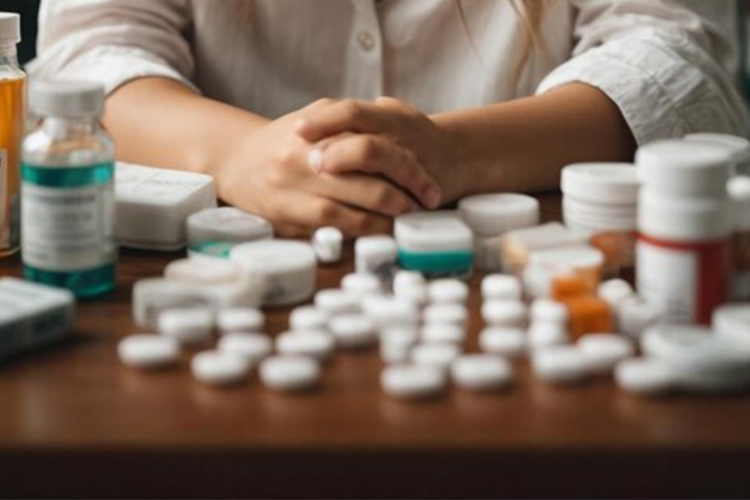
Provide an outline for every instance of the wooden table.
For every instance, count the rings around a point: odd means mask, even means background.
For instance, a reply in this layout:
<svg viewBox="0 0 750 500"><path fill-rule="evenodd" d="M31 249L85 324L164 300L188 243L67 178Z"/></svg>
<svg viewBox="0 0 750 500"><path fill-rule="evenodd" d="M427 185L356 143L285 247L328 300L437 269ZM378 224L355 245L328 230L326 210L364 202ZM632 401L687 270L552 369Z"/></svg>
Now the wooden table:
<svg viewBox="0 0 750 500"><path fill-rule="evenodd" d="M0 368L0 497L329 497L574 497L737 497L750 495L750 397L641 399L619 392L607 377L573 388L552 387L533 380L525 363L519 363L517 384L505 393L481 396L452 389L445 398L421 404L405 403L384 397L379 387L380 362L376 352L341 354L327 367L321 391L304 396L292 397L269 393L255 379L240 388L219 390L192 381L185 360L178 370L155 374L141 373L119 366L115 353L118 339L135 332L130 316L130 290L136 279L159 274L176 255L123 252L118 290L112 296L80 305L74 338L62 345L17 360ZM320 286L333 287L352 266L350 253L344 265L320 271ZM473 281L470 329L474 340L480 328L476 276ZM286 328L288 309L269 312L270 331L275 334ZM559 217L559 198L547 197L543 202L547 219ZM18 260L0 264L0 275L19 275Z"/></svg>

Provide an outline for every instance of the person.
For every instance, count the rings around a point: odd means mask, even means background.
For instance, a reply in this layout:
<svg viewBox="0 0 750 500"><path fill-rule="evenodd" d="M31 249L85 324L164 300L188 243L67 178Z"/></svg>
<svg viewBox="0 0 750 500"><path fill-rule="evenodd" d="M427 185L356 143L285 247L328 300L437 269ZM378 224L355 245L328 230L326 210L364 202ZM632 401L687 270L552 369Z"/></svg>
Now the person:
<svg viewBox="0 0 750 500"><path fill-rule="evenodd" d="M121 160L212 174L222 200L272 220L281 236L302 236L323 225L335 225L351 236L388 231L394 216L418 209L436 209L471 194L506 191L538 192L557 188L561 167L579 161L630 161L638 145L695 131L746 134L748 118L733 75L738 53L719 25L673 0L45 0L41 7L38 59L31 68L33 77L103 80L109 93L104 123L115 138ZM720 0L709 7L724 15L736 2Z"/></svg>

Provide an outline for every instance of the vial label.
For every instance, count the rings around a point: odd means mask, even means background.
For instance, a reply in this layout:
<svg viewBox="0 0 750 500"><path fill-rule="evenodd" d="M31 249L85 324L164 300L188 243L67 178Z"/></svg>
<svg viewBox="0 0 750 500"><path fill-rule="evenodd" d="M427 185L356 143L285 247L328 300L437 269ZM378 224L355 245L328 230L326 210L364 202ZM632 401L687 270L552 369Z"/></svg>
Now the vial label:
<svg viewBox="0 0 750 500"><path fill-rule="evenodd" d="M22 188L22 217L23 221L22 250L24 264L42 270L60 272L71 272L98 268L115 262L116 248L114 241L114 187L109 172L109 182L98 182L102 178L97 178L93 184L68 187L63 179L65 175L76 169L59 169L59 174L51 173L51 169L46 169L43 185L34 183L33 175L27 175L35 168L24 165L24 182ZM62 185L52 186L55 175L59 175ZM94 167L98 169L107 168L107 165Z"/></svg>

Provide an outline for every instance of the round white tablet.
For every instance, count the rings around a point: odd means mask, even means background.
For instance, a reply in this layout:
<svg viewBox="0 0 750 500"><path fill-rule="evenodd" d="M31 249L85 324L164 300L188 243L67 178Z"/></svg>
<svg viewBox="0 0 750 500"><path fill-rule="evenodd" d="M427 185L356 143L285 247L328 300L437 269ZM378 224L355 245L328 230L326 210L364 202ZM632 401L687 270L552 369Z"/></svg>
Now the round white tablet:
<svg viewBox="0 0 750 500"><path fill-rule="evenodd" d="M316 359L320 361L324 361L330 358L333 354L335 350L336 342L332 336L328 332L319 330L310 330L306 331L301 331L287 332L280 335L276 338L276 346L277 350L281 355L302 356L308 356Z"/></svg>
<svg viewBox="0 0 750 500"><path fill-rule="evenodd" d="M414 364L422 366L429 366L442 369L447 370L450 366L462 353L462 349L454 343L432 343L430 344L421 344L414 347L411 351L411 359Z"/></svg>
<svg viewBox="0 0 750 500"><path fill-rule="evenodd" d="M273 340L267 335L259 333L233 333L222 336L219 340L217 347L218 350L244 358L249 363L254 366L273 353Z"/></svg>
<svg viewBox="0 0 750 500"><path fill-rule="evenodd" d="M385 393L392 397L411 400L418 399L424 399L436 396L445 390L447 383L447 379L444 371L433 367L409 365L393 365L385 368L381 374L381 385Z"/></svg>
<svg viewBox="0 0 750 500"><path fill-rule="evenodd" d="M393 325L415 324L419 322L419 309L413 302L386 297L370 296L362 300L362 308L366 315L375 322L378 328L384 328Z"/></svg>
<svg viewBox="0 0 750 500"><path fill-rule="evenodd" d="M344 236L342 232L337 228L333 227L322 227L315 232L312 239L312 246L319 261L323 263L334 263L340 261L342 255Z"/></svg>
<svg viewBox="0 0 750 500"><path fill-rule="evenodd" d="M469 288L467 284L457 279L442 279L430 283L429 288L429 299L435 303L453 303L464 304L468 301L469 295Z"/></svg>
<svg viewBox="0 0 750 500"><path fill-rule="evenodd" d="M361 297L372 295L377 295L382 293L382 284L379 278L375 274L361 273L353 273L344 277L341 283L341 288L346 291L353 293Z"/></svg>
<svg viewBox="0 0 750 500"><path fill-rule="evenodd" d="M315 297L315 306L319 309L324 311L332 315L355 313L360 311L360 297L356 294L351 292L338 289L331 289L318 292Z"/></svg>
<svg viewBox="0 0 750 500"><path fill-rule="evenodd" d="M161 313L158 318L158 329L161 334L175 339L182 344L186 345L200 343L206 341L210 338L211 332L214 325L214 315L209 309L199 308L180 308L178 309L170 309Z"/></svg>
<svg viewBox="0 0 750 500"><path fill-rule="evenodd" d="M598 287L598 296L603 300L609 304L611 308L616 309L623 300L633 297L635 293L633 288L627 281L619 279L615 279L604 282Z"/></svg>
<svg viewBox="0 0 750 500"><path fill-rule="evenodd" d="M419 337L418 327L412 325L404 325L400 326L392 326L383 330L380 334L380 352L382 360L387 364L402 363L408 361L411 349L418 343Z"/></svg>
<svg viewBox="0 0 750 500"><path fill-rule="evenodd" d="M566 327L559 324L543 322L541 323L533 322L528 332L528 345L532 350L536 350L554 346L563 345L569 343L569 335Z"/></svg>
<svg viewBox="0 0 750 500"><path fill-rule="evenodd" d="M246 360L239 356L220 351L204 351L194 356L191 362L191 370L195 379L203 383L211 385L222 386L237 384L245 379L249 374L251 366Z"/></svg>
<svg viewBox="0 0 750 500"><path fill-rule="evenodd" d="M611 372L618 363L633 356L635 350L631 341L619 335L613 334L590 334L578 339L577 346L585 358L590 371L594 373L604 373Z"/></svg>
<svg viewBox="0 0 750 500"><path fill-rule="evenodd" d="M636 295L620 300L616 310L617 321L620 332L632 338L636 339L640 338L647 329L660 323L664 316L664 311L659 305L646 301Z"/></svg>
<svg viewBox="0 0 750 500"><path fill-rule="evenodd" d="M564 304L550 299L537 299L532 303L531 310L531 317L532 323L552 323L558 325L567 325L569 318L569 313Z"/></svg>
<svg viewBox="0 0 750 500"><path fill-rule="evenodd" d="M578 383L586 378L588 371L586 360L580 351L575 346L555 346L535 351L532 357L532 367L536 376L547 382L557 384L567 384Z"/></svg>
<svg viewBox="0 0 750 500"><path fill-rule="evenodd" d="M479 338L479 345L481 350L487 353L515 358L522 356L527 351L527 338L526 333L522 330L517 328L501 327L489 327L481 332Z"/></svg>
<svg viewBox="0 0 750 500"><path fill-rule="evenodd" d="M497 300L520 301L523 297L523 291L521 282L516 276L496 274L485 277L481 285L482 295L484 300Z"/></svg>
<svg viewBox="0 0 750 500"><path fill-rule="evenodd" d="M406 286L421 285L426 286L427 282L423 275L420 272L400 270L394 275L392 286L394 295L398 295L398 290L402 287Z"/></svg>
<svg viewBox="0 0 750 500"><path fill-rule="evenodd" d="M476 391L488 391L500 389L508 386L513 381L513 368L509 362L497 356L484 354L463 356L453 362L451 366L451 376L456 385L465 389Z"/></svg>
<svg viewBox="0 0 750 500"><path fill-rule="evenodd" d="M461 304L455 303L439 303L428 306L424 311L424 319L425 323L453 323L463 326L467 323L469 315L467 307Z"/></svg>
<svg viewBox="0 0 750 500"><path fill-rule="evenodd" d="M412 303L418 307L423 307L427 305L429 301L428 288L426 284L404 284L399 287L394 289L394 295L397 300L402 301L406 301Z"/></svg>
<svg viewBox="0 0 750 500"><path fill-rule="evenodd" d="M179 359L180 353L180 347L178 342L174 339L159 335L150 335L142 334L127 337L121 341L118 346L118 355L121 362L125 365L136 368L147 369L158 369L176 364Z"/></svg>
<svg viewBox="0 0 750 500"><path fill-rule="evenodd" d="M422 328L421 335L421 340L426 343L453 343L461 345L466 341L466 331L464 327L455 323L428 323Z"/></svg>
<svg viewBox="0 0 750 500"><path fill-rule="evenodd" d="M164 270L164 276L167 280L183 283L189 283L199 285L223 285L236 283L242 279L244 272L242 268L239 264L227 260L215 259L205 259L190 258L186 259L182 259L171 262Z"/></svg>
<svg viewBox="0 0 750 500"><path fill-rule="evenodd" d="M369 347L375 343L377 339L377 329L373 320L366 316L361 314L346 314L335 317L329 324L329 328L338 346L345 349L356 349Z"/></svg>
<svg viewBox="0 0 750 500"><path fill-rule="evenodd" d="M262 383L269 389L282 392L299 392L313 388L319 383L322 373L319 363L312 358L299 356L277 356L265 360L260 367L259 373Z"/></svg>
<svg viewBox="0 0 750 500"><path fill-rule="evenodd" d="M488 325L524 328L527 323L528 319L528 312L526 307L521 301L494 300L484 302L481 310L483 319Z"/></svg>
<svg viewBox="0 0 750 500"><path fill-rule="evenodd" d="M217 326L222 333L245 332L254 332L261 331L265 325L265 316L263 312L257 309L249 308L233 308L220 311L217 316Z"/></svg>
<svg viewBox="0 0 750 500"><path fill-rule="evenodd" d="M382 362L388 365L407 363L410 358L410 353L413 346L411 345L406 345L391 343L381 343L379 346L379 351Z"/></svg>
<svg viewBox="0 0 750 500"><path fill-rule="evenodd" d="M290 330L313 330L326 329L331 318L331 314L314 306L303 306L294 309L290 314L289 323Z"/></svg>
<svg viewBox="0 0 750 500"><path fill-rule="evenodd" d="M663 395L673 390L676 383L675 378L668 365L656 359L650 358L633 358L621 362L616 366L615 373L615 379L619 387L625 391L637 394L651 396Z"/></svg>

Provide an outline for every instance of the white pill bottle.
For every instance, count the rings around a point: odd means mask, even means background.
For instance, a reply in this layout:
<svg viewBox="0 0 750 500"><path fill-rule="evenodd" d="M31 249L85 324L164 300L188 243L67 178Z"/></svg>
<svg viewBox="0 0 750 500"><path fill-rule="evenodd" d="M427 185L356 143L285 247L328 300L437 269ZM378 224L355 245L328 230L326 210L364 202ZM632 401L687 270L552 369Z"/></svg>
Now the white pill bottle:
<svg viewBox="0 0 750 500"><path fill-rule="evenodd" d="M721 149L710 145L671 140L659 142L643 147L638 153L638 167L643 186L639 200L637 258L637 283L640 294L648 301L660 306L666 313L666 320L675 323L694 323L709 324L714 309L726 302L731 261L732 207L726 188L732 165L731 157Z"/></svg>

